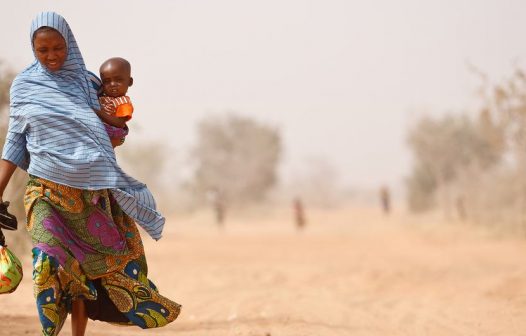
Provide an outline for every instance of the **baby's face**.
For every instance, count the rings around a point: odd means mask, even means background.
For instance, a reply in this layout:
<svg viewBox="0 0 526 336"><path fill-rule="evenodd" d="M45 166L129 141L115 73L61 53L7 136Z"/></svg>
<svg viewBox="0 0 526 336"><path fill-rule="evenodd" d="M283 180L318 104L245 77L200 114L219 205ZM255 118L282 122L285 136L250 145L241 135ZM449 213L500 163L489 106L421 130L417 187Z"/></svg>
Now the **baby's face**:
<svg viewBox="0 0 526 336"><path fill-rule="evenodd" d="M112 97L117 97L126 95L127 91L129 87L132 83L132 79L128 70L123 65L118 62L110 62L103 67L100 71L101 78L102 82L103 90L106 95Z"/></svg>

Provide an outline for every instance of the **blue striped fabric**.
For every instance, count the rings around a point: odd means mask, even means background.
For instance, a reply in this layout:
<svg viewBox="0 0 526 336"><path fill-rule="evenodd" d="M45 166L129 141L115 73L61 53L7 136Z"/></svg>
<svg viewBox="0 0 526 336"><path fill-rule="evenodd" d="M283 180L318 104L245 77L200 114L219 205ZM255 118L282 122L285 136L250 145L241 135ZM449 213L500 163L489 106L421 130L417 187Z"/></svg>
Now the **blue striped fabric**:
<svg viewBox="0 0 526 336"><path fill-rule="evenodd" d="M165 219L156 209L155 201L147 186L126 174L117 164L115 154L103 124L91 108L100 109L96 92L91 80L94 75L87 71L82 56L69 26L63 17L53 12L42 12L32 22L30 39L38 28L48 26L60 31L67 44L68 56L62 68L55 72L50 72L36 60L16 77L11 88L10 121L2 158L14 163L31 174L58 183L77 188L91 190L110 189L115 198L125 212L139 223L151 237L157 240L161 237Z"/></svg>

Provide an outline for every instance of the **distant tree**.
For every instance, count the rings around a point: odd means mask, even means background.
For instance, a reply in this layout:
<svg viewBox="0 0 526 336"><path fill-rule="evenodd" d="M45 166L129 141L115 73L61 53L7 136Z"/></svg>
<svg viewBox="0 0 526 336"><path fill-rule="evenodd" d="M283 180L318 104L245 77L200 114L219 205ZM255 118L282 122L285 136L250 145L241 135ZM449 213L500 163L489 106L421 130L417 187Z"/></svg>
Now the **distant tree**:
<svg viewBox="0 0 526 336"><path fill-rule="evenodd" d="M178 177L174 169L169 166L175 155L174 150L169 148L167 144L159 141L141 139L136 129L132 128L129 136L125 143L115 149L118 162L122 169L131 176L148 185L149 188L155 197L158 207L165 216L169 216L172 211L181 206L180 196L177 183Z"/></svg>
<svg viewBox="0 0 526 336"><path fill-rule="evenodd" d="M471 166L475 166L485 170L499 161L502 155L502 138L497 128L490 124L488 119L481 118L476 122L463 115L456 116L447 115L441 118L423 117L409 132L408 143L414 158L414 166L412 174L407 180L409 205L412 210L425 210L435 204L435 192L438 188L442 190L441 200L445 207L451 202L447 187L449 183L455 180L461 171Z"/></svg>
<svg viewBox="0 0 526 336"><path fill-rule="evenodd" d="M330 208L338 206L343 197L342 192L342 186L341 175L334 163L325 157L321 156L314 156L305 159L301 165L301 169L296 170L288 188L295 194L300 196L305 205L314 206L324 208Z"/></svg>
<svg viewBox="0 0 526 336"><path fill-rule="evenodd" d="M203 120L197 126L197 143L192 152L192 158L195 164L195 172L191 183L194 191L203 199L209 191L216 190L229 205L249 203L262 200L268 192L277 182L277 170L281 155L282 149L281 137L278 129L246 117L234 115L227 115Z"/></svg>
<svg viewBox="0 0 526 336"><path fill-rule="evenodd" d="M435 192L437 187L437 183L434 176L428 167L426 168L421 164L419 165L415 165L411 174L406 180L407 188L408 189L407 198L409 209L414 212L422 212L433 208L436 204L436 197Z"/></svg>
<svg viewBox="0 0 526 336"><path fill-rule="evenodd" d="M488 117L498 123L505 133L505 140L510 146L511 151L515 156L519 169L523 170L526 166L526 75L521 69L516 69L513 75L501 84L495 85L486 85L484 92L485 105L484 110Z"/></svg>
<svg viewBox="0 0 526 336"><path fill-rule="evenodd" d="M508 77L496 84L491 82L485 73L472 66L470 70L480 79L479 96L480 107L477 118L469 119L465 117L423 118L409 130L409 144L414 159L413 170L407 181L409 204L412 210L424 210L439 204L444 206L448 198L452 208L456 208L459 218L508 229L514 232L526 234L526 73L518 68Z"/></svg>
<svg viewBox="0 0 526 336"><path fill-rule="evenodd" d="M526 73L522 70L517 68L514 73L500 84L494 85L484 82L483 89L481 90L485 103L486 114L494 120L503 130L505 143L509 146L508 150L513 160L516 175L514 179L514 184L521 190L515 198L521 210L520 214L522 225L526 230L526 125Z"/></svg>
<svg viewBox="0 0 526 336"><path fill-rule="evenodd" d="M147 184L154 189L162 189L165 183L163 183L163 174L166 161L167 149L164 144L156 142L143 142L139 143L135 142L131 143L126 142L121 146L116 148L116 152L119 158L119 162L126 172Z"/></svg>
<svg viewBox="0 0 526 336"><path fill-rule="evenodd" d="M14 72L0 61L0 115L1 119L0 126L0 131L3 132L1 138L2 146L5 139L5 134L7 123L7 118L9 103L9 93L11 84L15 76Z"/></svg>

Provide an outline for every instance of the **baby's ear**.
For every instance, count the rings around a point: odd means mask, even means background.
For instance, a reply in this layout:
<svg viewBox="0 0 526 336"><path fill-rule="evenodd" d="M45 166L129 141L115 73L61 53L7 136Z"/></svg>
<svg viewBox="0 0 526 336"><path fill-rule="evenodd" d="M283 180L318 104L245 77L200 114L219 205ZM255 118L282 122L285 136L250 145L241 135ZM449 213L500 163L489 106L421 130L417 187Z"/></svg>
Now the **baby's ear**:
<svg viewBox="0 0 526 336"><path fill-rule="evenodd" d="M129 86L132 86L133 84L133 79L131 76L130 79Z"/></svg>

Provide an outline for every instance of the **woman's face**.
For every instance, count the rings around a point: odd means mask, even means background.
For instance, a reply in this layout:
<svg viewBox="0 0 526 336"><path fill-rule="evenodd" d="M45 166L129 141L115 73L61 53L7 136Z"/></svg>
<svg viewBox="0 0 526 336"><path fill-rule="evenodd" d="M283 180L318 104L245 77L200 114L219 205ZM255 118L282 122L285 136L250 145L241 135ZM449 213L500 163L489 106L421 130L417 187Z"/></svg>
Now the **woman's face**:
<svg viewBox="0 0 526 336"><path fill-rule="evenodd" d="M65 40L59 32L55 30L47 29L46 30L38 31L34 34L33 44L36 56L40 64L52 72L59 70L67 59L67 49Z"/></svg>

